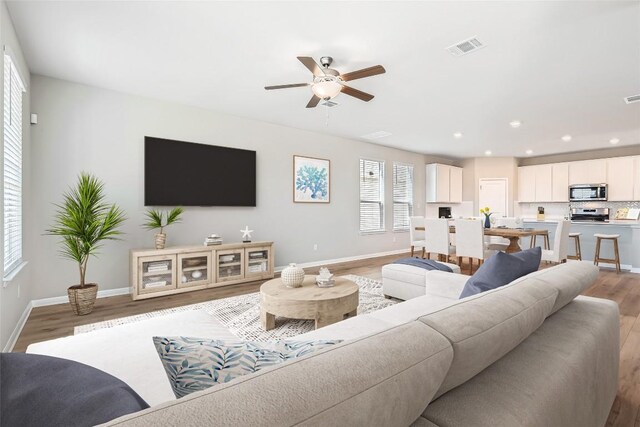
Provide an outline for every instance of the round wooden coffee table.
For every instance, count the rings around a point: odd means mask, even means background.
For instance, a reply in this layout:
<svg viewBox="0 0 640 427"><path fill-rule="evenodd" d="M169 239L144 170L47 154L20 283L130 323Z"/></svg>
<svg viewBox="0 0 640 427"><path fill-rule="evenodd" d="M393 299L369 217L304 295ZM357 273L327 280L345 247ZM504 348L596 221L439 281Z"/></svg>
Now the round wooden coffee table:
<svg viewBox="0 0 640 427"><path fill-rule="evenodd" d="M315 328L317 329L342 320L346 317L356 316L359 303L359 287L353 282L343 278L336 278L334 287L320 288L315 284L315 276L306 275L302 287L296 288L289 288L284 285L279 277L265 282L260 289L261 299L260 306L262 327L266 330L275 329L275 315L293 319L306 319L315 320Z"/></svg>

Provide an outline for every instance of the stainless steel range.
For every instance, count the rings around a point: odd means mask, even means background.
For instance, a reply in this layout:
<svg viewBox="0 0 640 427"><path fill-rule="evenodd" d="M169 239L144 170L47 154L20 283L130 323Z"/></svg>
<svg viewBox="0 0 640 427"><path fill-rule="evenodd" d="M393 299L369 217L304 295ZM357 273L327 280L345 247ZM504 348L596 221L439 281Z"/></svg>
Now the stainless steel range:
<svg viewBox="0 0 640 427"><path fill-rule="evenodd" d="M571 208L571 215L570 219L573 221L596 222L605 222L609 221L610 209L608 208Z"/></svg>

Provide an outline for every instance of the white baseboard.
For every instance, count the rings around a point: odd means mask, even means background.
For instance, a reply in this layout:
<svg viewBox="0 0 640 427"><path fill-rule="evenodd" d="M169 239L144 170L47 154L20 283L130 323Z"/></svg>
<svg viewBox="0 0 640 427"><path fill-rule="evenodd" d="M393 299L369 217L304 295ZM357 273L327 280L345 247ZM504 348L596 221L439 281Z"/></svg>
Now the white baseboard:
<svg viewBox="0 0 640 427"><path fill-rule="evenodd" d="M640 273L640 268L635 268L634 269L632 265L622 264L620 266L621 270L630 271L628 272L636 273ZM612 263L606 263L600 262L598 266L611 269L616 269L616 265Z"/></svg>
<svg viewBox="0 0 640 427"><path fill-rule="evenodd" d="M68 295L63 296L53 297L41 299L33 300L31 301L32 307L38 307L54 305L68 303ZM97 294L97 298L101 298L114 296L127 294L131 293L131 287L125 287L123 288L111 289L103 290L99 290Z"/></svg>
<svg viewBox="0 0 640 427"><path fill-rule="evenodd" d="M360 260L371 258L401 254L409 251L406 249L390 251L346 257L334 259L315 261L296 264L303 268L307 268ZM67 303L69 298L65 295L63 296L53 297L34 300L31 301L32 307L40 307ZM101 298L129 294L131 293L131 287L122 287L124 288L111 289L98 291L97 297ZM287 266L281 266L279 267L275 267L275 272L280 272Z"/></svg>
<svg viewBox="0 0 640 427"><path fill-rule="evenodd" d="M340 263L380 257L407 253L410 251L407 249L401 249L397 250L368 254L346 257L334 259L315 261L308 262L304 263L297 263L297 266L304 268L308 268L322 266L327 266L331 264L335 264ZM275 272L280 272L288 266L279 266L274 269Z"/></svg>
<svg viewBox="0 0 640 427"><path fill-rule="evenodd" d="M31 300L27 305L11 335L4 348L2 352L11 352L13 349L31 312L33 307L33 304Z"/></svg>

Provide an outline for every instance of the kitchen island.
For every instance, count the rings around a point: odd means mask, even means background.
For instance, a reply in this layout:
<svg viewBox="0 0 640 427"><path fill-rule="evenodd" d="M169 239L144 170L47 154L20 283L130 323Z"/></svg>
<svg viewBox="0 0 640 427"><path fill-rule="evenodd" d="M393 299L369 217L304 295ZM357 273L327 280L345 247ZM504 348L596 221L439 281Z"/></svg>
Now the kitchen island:
<svg viewBox="0 0 640 427"><path fill-rule="evenodd" d="M606 222L571 221L571 232L581 232L580 240L583 260L594 260L596 238L595 240L594 234L620 234L618 240L622 269L636 273L640 273L640 221L626 220L613 220ZM523 218L523 226L539 229L548 229L552 248L555 237L555 230L559 219L547 219L543 221L532 219ZM613 258L613 245L606 241L601 244L601 257ZM570 255L574 255L574 248L572 238L569 243L568 251ZM616 268L613 264L600 263L601 266ZM523 240L523 246L528 242ZM541 239L537 240L541 245Z"/></svg>

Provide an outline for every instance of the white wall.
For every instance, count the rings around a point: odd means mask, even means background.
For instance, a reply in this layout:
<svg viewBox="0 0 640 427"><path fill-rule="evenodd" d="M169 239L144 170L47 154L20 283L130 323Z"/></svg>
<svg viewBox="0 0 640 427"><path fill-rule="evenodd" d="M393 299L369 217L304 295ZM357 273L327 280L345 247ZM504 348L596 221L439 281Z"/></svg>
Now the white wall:
<svg viewBox="0 0 640 427"><path fill-rule="evenodd" d="M512 157L482 157L478 158L466 159L462 161L463 173L463 200L473 200L474 204L474 215L479 215L479 180L483 178L507 178L508 182L508 198L507 202L510 211L509 215L513 215L514 209L514 202L517 197L518 179L517 168L517 159Z"/></svg>
<svg viewBox="0 0 640 427"><path fill-rule="evenodd" d="M358 230L358 174L360 157L386 160L386 226L389 231L392 226L391 191L392 161L415 164L415 200L417 212L422 212L424 204L424 170L425 156L382 146L289 128L212 112L207 110L143 98L34 75L32 79L32 110L39 114L39 124L32 128L32 152L33 182L31 220L34 232L34 259L37 267L33 273L33 299L65 295L67 286L77 283L77 269L71 262L58 258L56 238L41 235L50 224L54 213L54 205L81 170L94 173L105 182L109 201L117 203L126 211L128 219L123 228L125 241L107 243L99 259L91 259L88 269L88 280L99 283L101 290L129 286L129 250L133 248L152 247L154 233L143 230L143 143L144 135L257 150L257 208L186 208L183 222L167 229L169 245L201 244L205 236L215 232L222 235L226 242L240 241L240 229L246 225L255 230L253 240L275 240L276 265L281 266L291 262L305 262L389 251L408 247L408 234L390 232L362 236ZM331 159L331 203L327 205L296 204L292 202L292 158L296 154Z"/></svg>
<svg viewBox="0 0 640 427"><path fill-rule="evenodd" d="M23 183L23 189L25 196L23 203L23 211L25 220L23 233L24 237L23 256L27 261L31 261L31 227L26 215L32 208L27 197L30 190L30 166L29 161L30 147L29 103L30 81L29 70L23 56L9 15L4 2L0 2L0 32L1 44L7 47L27 87L27 92L23 98L23 172L24 176ZM15 278L4 287L0 287L0 350L5 348L10 339L16 338L11 336L16 326L32 298L32 287L29 286L33 264L29 263L26 267L21 270ZM4 66L0 66L0 99L4 99L3 89L4 73ZM3 138L3 121L0 119L0 138ZM0 250L0 265L3 265L3 255ZM2 158L2 150L0 150L0 168L3 163ZM1 57L0 64L3 64L4 56ZM0 196L0 206L3 200Z"/></svg>

